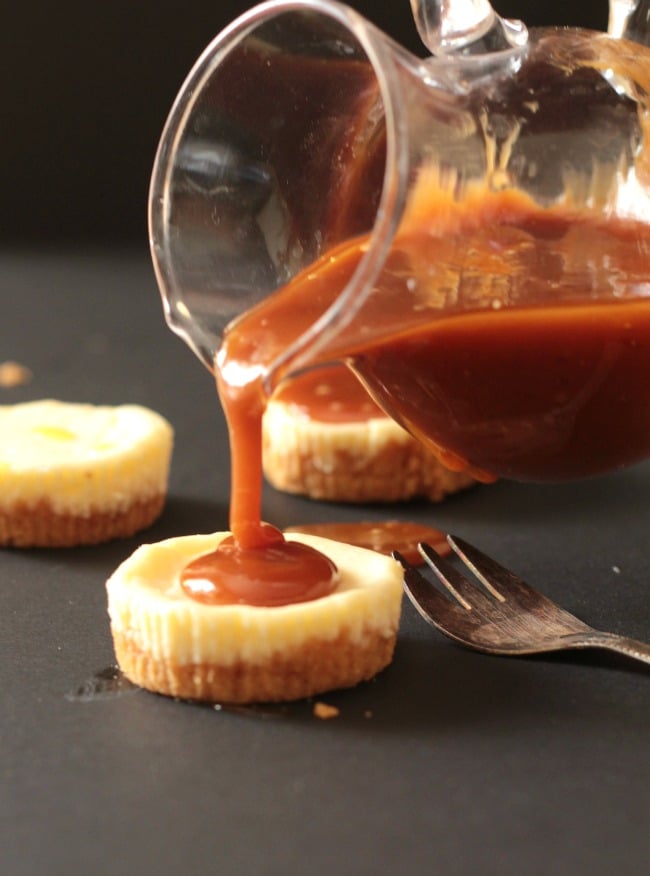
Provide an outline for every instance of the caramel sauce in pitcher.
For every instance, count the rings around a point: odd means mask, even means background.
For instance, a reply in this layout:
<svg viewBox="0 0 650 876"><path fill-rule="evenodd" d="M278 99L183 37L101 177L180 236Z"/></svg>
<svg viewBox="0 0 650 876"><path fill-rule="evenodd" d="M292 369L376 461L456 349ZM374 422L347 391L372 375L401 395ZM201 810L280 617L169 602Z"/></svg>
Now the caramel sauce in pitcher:
<svg viewBox="0 0 650 876"><path fill-rule="evenodd" d="M273 398L303 413L311 419L328 423L361 423L370 419L387 417L387 415L376 403L353 372L343 364L335 364L312 369L282 384L274 394Z"/></svg>
<svg viewBox="0 0 650 876"><path fill-rule="evenodd" d="M362 377L384 409L437 453L445 464L489 481L497 474L524 480L553 480L586 476L638 462L650 453L650 226L639 221L598 217L562 209L540 209L519 192L483 193L458 205L424 189L411 205L372 295L367 299L351 328L342 330L322 354L322 361L343 360ZM243 571L260 567L283 542L283 535L261 523L261 422L266 403L268 369L277 356L327 309L351 278L367 247L367 237L334 247L288 285L237 321L227 333L217 359L217 385L229 425L232 462L231 529ZM303 568L293 599L306 598L318 578L321 595L336 587L336 573L300 557ZM225 550L212 554L209 579L231 589ZM268 581L260 583L256 598L270 592Z"/></svg>

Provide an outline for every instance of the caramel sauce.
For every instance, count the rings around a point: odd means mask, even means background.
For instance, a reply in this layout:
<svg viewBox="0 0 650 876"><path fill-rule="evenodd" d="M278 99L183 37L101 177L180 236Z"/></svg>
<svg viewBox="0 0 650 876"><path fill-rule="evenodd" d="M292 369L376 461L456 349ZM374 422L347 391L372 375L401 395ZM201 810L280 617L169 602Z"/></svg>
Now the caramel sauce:
<svg viewBox="0 0 650 876"><path fill-rule="evenodd" d="M276 538L272 540L266 531L267 542L263 546L243 547L231 538L223 541L215 551L197 558L186 566L181 575L181 586L186 595L201 603L212 605L242 604L272 607L307 601L328 595L335 587L337 576L336 567L326 556L306 545L285 540L279 531L275 530Z"/></svg>
<svg viewBox="0 0 650 876"><path fill-rule="evenodd" d="M443 532L425 525L411 522L393 521L370 522L360 521L348 523L303 524L287 527L286 532L305 533L328 538L388 555L397 551L412 564L417 565L423 561L418 550L418 543L427 542L441 555L448 555L451 551Z"/></svg>
<svg viewBox="0 0 650 876"><path fill-rule="evenodd" d="M498 475L520 479L553 480L585 476L628 465L646 457L650 451L650 288L648 277L650 226L633 220L603 218L557 209L541 210L519 192L480 192L460 203L428 186L425 176L411 203L372 295L364 302L354 321L319 352L320 362L345 361L363 379L385 411L433 449L447 465L488 481ZM349 281L367 248L367 237L334 246L304 273L236 322L227 333L216 360L217 384L229 427L232 464L231 525L235 546L214 553L207 574L232 598L250 598L240 572L255 578L258 593L270 590L273 568L262 582L254 570L272 560L282 537L261 524L262 447L261 422L267 400L269 367L283 351L321 316ZM309 595L313 582L307 569L297 589ZM283 373L272 375L276 385L291 372L289 361ZM232 580L232 553L240 557ZM335 588L333 572L328 587Z"/></svg>
<svg viewBox="0 0 650 876"><path fill-rule="evenodd" d="M387 417L386 413L374 402L360 381L351 370L343 364L325 366L305 372L281 385L272 397L314 420L330 423L355 422L363 422L369 419Z"/></svg>
<svg viewBox="0 0 650 876"><path fill-rule="evenodd" d="M536 208L521 195L495 194L457 213L441 209L428 221L419 207L409 233L401 233L372 294L352 327L343 330L321 354L325 360L344 359L362 378L384 410L435 451L449 468L466 469L483 481L498 475L523 480L557 480L587 476L629 465L646 457L650 449L650 310L648 271L650 226L633 220L600 219L586 214ZM364 251L364 239L336 249L243 320L225 341L223 361L252 361L253 370L312 324L350 279ZM261 346L252 341L261 334L263 319L266 336Z"/></svg>
<svg viewBox="0 0 650 876"><path fill-rule="evenodd" d="M650 450L650 384L645 376L650 373L650 301L612 304L564 306L555 310L536 309L504 312L495 319L481 314L457 318L367 355L357 366L367 379L379 385L389 407L396 393L409 384L413 374L424 375L404 396L395 413L405 427L438 450L446 451L443 461L451 468L470 468L520 480L552 481L585 477L633 464L645 458Z"/></svg>

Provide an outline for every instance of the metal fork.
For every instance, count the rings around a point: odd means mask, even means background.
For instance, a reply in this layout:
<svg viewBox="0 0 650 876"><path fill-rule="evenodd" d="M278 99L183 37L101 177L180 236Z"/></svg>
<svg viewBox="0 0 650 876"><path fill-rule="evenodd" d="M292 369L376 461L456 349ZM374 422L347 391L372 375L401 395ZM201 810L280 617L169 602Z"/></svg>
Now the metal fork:
<svg viewBox="0 0 650 876"><path fill-rule="evenodd" d="M637 660L650 664L650 645L630 638L592 628L532 588L516 575L460 538L448 535L447 540L452 549L483 585L473 583L426 543L418 545L422 556L449 593L439 589L397 551L393 554L405 570L404 585L406 593L423 618L447 636L473 649L500 655L521 655L568 649L601 648L618 652Z"/></svg>

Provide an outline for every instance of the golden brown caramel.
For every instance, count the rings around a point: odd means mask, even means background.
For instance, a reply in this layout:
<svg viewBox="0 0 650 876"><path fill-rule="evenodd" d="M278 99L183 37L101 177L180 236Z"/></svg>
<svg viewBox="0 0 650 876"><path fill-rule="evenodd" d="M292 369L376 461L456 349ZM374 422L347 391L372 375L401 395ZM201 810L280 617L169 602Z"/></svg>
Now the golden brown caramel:
<svg viewBox="0 0 650 876"><path fill-rule="evenodd" d="M417 564L423 561L417 547L419 543L425 542L433 546L438 554L447 555L451 550L442 532L426 525L409 522L395 521L367 522L360 521L348 523L303 524L287 527L286 532L298 532L328 538L390 555L396 550L411 563Z"/></svg>
<svg viewBox="0 0 650 876"><path fill-rule="evenodd" d="M304 413L311 419L323 422L335 423L344 422L362 422L372 418L387 416L383 410L374 402L360 381L350 369L340 364L316 368L288 381L278 388L274 395L275 399Z"/></svg>
<svg viewBox="0 0 650 876"><path fill-rule="evenodd" d="M413 208L411 235L400 235L374 291L361 310L366 330L344 329L321 356L344 359L359 373L389 414L432 448L451 469L467 469L484 481L496 474L519 479L554 480L586 476L632 464L648 456L650 442L650 310L647 254L650 250L650 226L631 220L609 220L557 210L539 210L523 197L510 193L475 202L471 214L440 208L427 225L421 204ZM242 321L225 340L224 357L230 361L262 366L316 320L351 278L364 250L365 240L336 249ZM262 343L253 343L262 333L262 319L266 334Z"/></svg>
<svg viewBox="0 0 650 876"><path fill-rule="evenodd" d="M181 586L187 595L203 604L222 605L238 603L260 606L278 606L306 601L326 596L335 589L337 580L336 566L324 555L303 543L286 541L276 529L277 538L273 539L269 536L269 527L265 527L267 538L266 544L248 548L242 547L232 539L227 539L213 552L200 556L185 567L181 577Z"/></svg>

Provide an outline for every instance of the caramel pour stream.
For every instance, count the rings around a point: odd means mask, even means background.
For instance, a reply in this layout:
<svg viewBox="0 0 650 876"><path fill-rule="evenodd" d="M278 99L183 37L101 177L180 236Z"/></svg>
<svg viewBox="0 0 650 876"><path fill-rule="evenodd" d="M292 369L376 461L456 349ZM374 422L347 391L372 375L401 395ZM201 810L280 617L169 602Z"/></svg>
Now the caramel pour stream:
<svg viewBox="0 0 650 876"><path fill-rule="evenodd" d="M226 415L229 430L232 476L230 515L231 537L222 542L215 551L199 557L186 566L181 577L181 585L185 593L196 601L211 605L241 603L266 607L286 605L316 599L333 592L338 582L338 572L334 563L320 552L299 542L287 541L279 530L261 521L262 473L262 418L266 405L261 379L257 377L241 386L227 383L222 371L217 371L217 386Z"/></svg>

